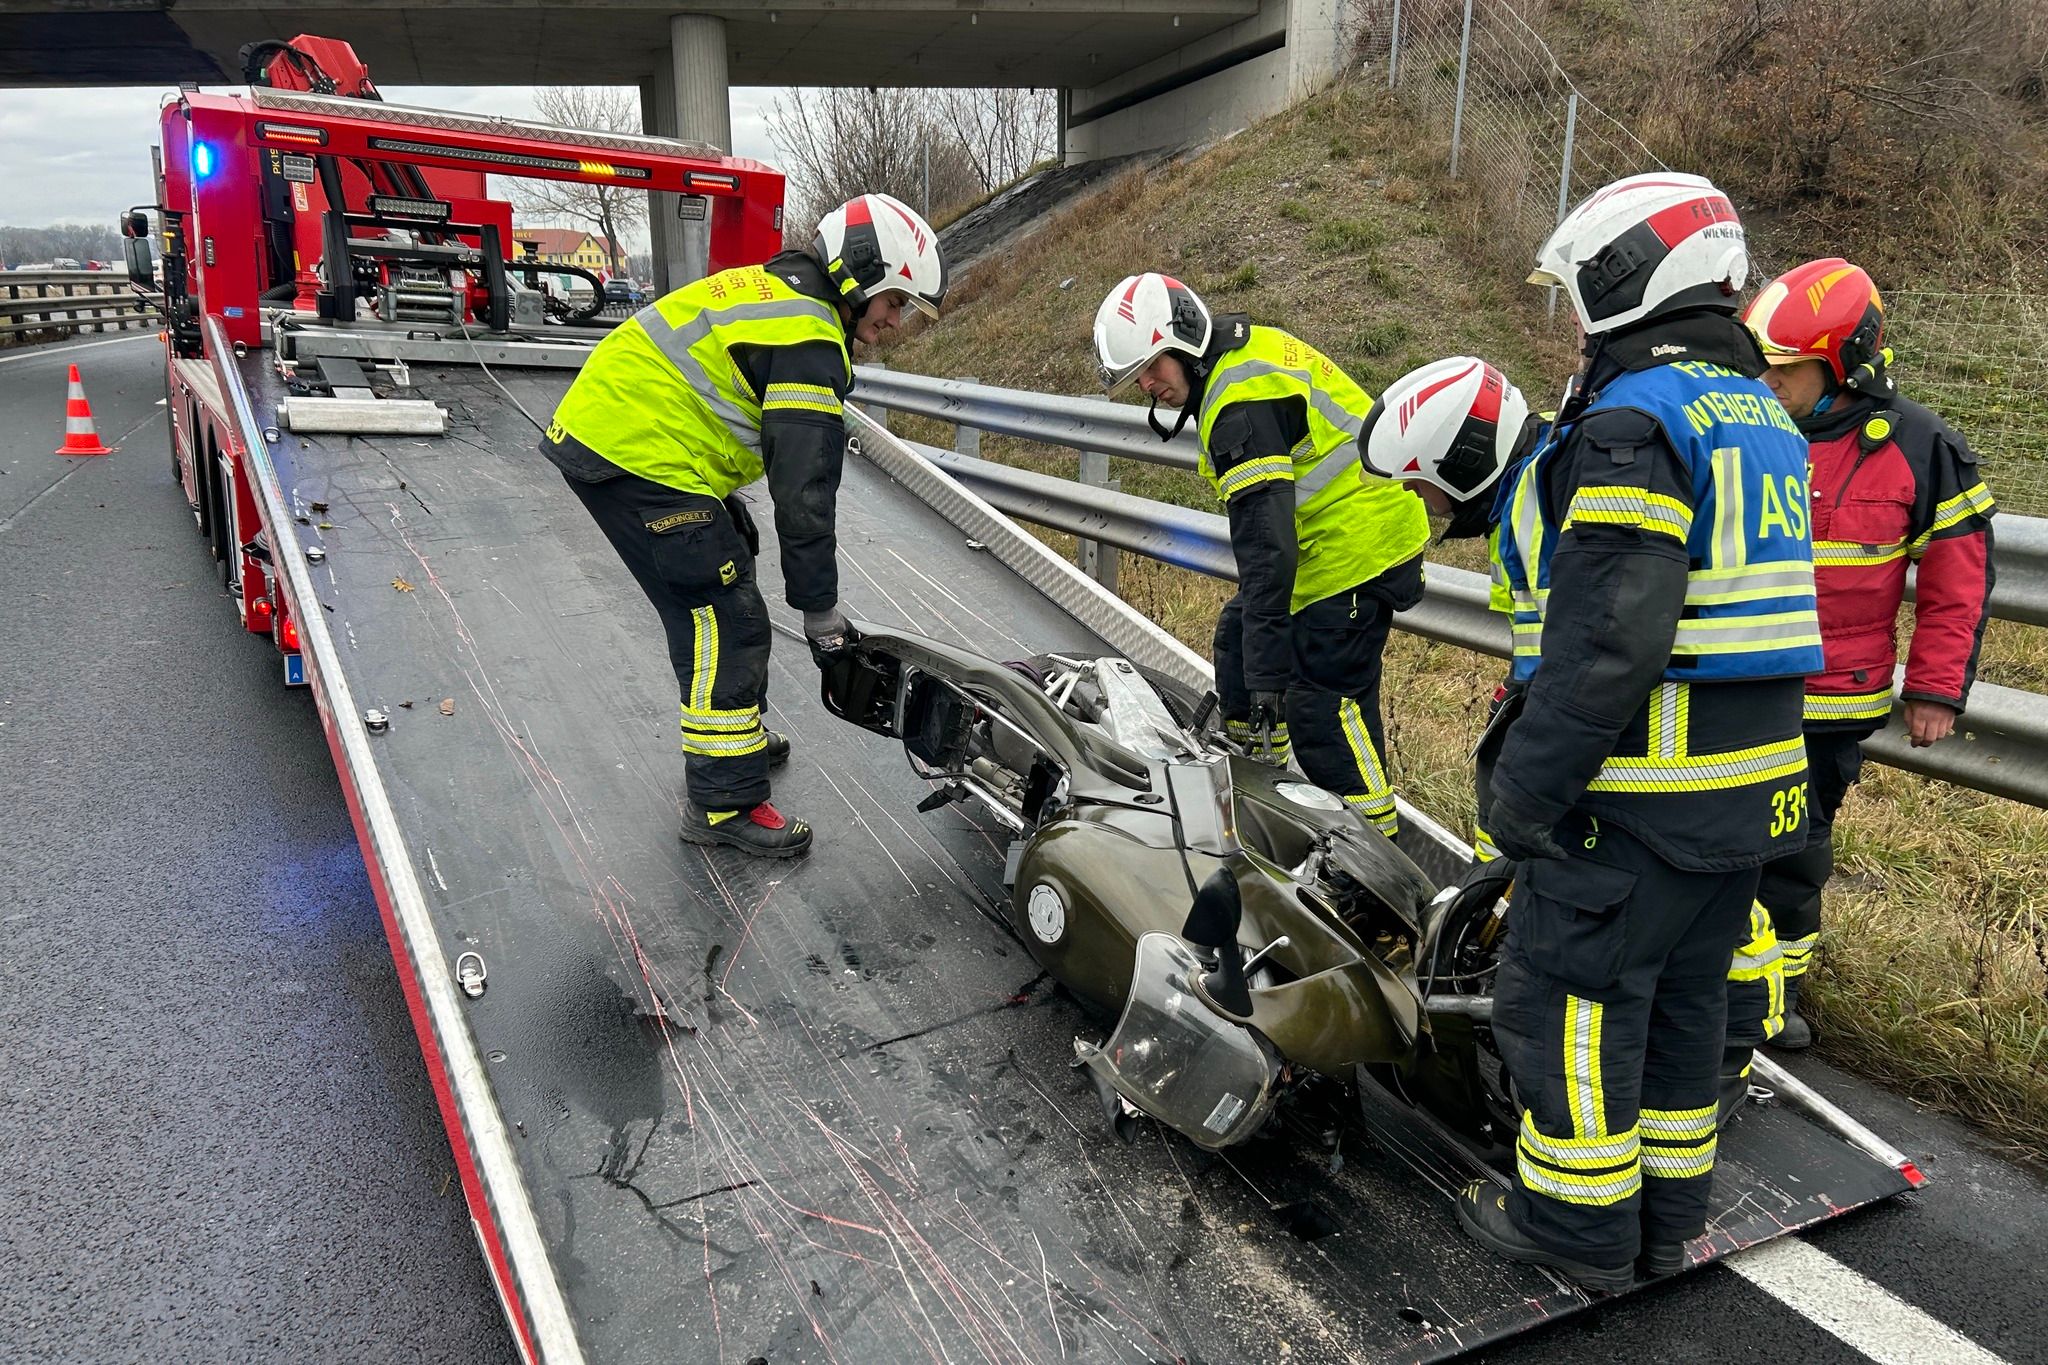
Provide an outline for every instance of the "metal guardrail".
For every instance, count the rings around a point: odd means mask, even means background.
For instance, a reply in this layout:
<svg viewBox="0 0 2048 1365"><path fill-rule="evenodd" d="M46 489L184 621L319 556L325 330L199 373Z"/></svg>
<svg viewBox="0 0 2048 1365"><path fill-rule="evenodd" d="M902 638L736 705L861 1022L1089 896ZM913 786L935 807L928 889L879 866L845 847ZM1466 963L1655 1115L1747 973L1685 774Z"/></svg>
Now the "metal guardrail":
<svg viewBox="0 0 2048 1365"><path fill-rule="evenodd" d="M1036 442L1189 470L1196 469L1200 451L1192 425L1171 443L1163 442L1151 431L1143 409L1103 400L1039 394L975 383L861 367L856 372L854 399L879 407ZM2048 519L2001 515L1995 523L1995 584L1990 607L1993 618L2035 625L2048 625Z"/></svg>
<svg viewBox="0 0 2048 1365"><path fill-rule="evenodd" d="M921 445L915 449L971 491L1009 516L1215 577L1236 580L1226 518ZM1104 446L1142 431L1153 463L1181 465L1187 436L1170 445L1157 441L1141 413L1128 406L864 369L858 373L854 399L1049 444L1109 453ZM1871 756L1891 766L2048 808L2048 697L1979 682L1972 692L1968 712L1952 738L1920 750L1909 746L1897 708L1888 726L1864 745ZM1487 579L1470 571L1431 564L1423 603L1395 618L1397 629L1504 659L1511 653L1506 622L1488 609ZM2048 624L2048 521L2001 517L1997 558L2006 618ZM2030 593L2029 602L2015 602L2013 593Z"/></svg>
<svg viewBox="0 0 2048 1365"><path fill-rule="evenodd" d="M138 292L123 271L54 270L50 271L0 270L0 338L55 329L101 332L159 325L154 300Z"/></svg>

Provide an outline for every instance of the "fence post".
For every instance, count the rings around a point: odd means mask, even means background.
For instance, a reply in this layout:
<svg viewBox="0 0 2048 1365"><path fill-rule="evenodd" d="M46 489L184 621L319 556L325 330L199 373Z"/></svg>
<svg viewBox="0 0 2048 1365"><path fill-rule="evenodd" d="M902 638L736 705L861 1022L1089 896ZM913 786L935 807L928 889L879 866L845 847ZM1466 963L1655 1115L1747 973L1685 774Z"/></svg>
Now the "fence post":
<svg viewBox="0 0 2048 1365"><path fill-rule="evenodd" d="M1112 593L1117 589L1119 551L1115 548L1089 539L1077 539L1077 560L1082 571ZM1109 477L1109 456L1101 452L1081 451L1080 457L1079 482L1089 486L1114 491L1120 489L1120 480Z"/></svg>
<svg viewBox="0 0 2048 1365"><path fill-rule="evenodd" d="M1556 215L1556 222L1561 224L1568 210L1574 148L1576 117L1580 95L1575 88L1569 91ZM1553 284L1548 291L1547 318L1554 319L1558 290Z"/></svg>
<svg viewBox="0 0 2048 1365"><path fill-rule="evenodd" d="M956 425L954 450L960 455L979 458L980 454L981 430L962 421ZM958 377L963 383L980 383L978 376L964 375Z"/></svg>
<svg viewBox="0 0 2048 1365"><path fill-rule="evenodd" d="M1390 39L1388 89L1393 89L1397 86L1398 61L1401 31L1402 0L1393 0Z"/></svg>
<svg viewBox="0 0 2048 1365"><path fill-rule="evenodd" d="M1465 0L1455 101L1449 173L1452 179L1458 178L1461 147L1462 121L1466 94L1470 44L1473 22L1474 0Z"/></svg>

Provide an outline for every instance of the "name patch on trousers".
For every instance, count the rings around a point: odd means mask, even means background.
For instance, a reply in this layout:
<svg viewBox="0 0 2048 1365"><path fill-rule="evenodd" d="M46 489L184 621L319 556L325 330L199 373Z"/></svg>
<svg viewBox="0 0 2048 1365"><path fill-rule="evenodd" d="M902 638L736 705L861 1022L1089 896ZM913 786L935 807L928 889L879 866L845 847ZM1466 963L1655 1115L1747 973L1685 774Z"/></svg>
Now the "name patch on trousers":
<svg viewBox="0 0 2048 1365"><path fill-rule="evenodd" d="M713 520L714 513L708 509L697 509L668 514L646 523L647 529L658 534L665 533L685 526L707 524Z"/></svg>

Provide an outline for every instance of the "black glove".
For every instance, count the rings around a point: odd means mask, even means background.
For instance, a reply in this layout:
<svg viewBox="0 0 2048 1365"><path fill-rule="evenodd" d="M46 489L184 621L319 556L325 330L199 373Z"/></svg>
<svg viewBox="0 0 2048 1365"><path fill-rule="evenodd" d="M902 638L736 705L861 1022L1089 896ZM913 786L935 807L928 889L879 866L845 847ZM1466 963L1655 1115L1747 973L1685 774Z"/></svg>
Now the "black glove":
<svg viewBox="0 0 2048 1365"><path fill-rule="evenodd" d="M803 613L804 633L810 644L814 659L821 668L826 668L859 638L844 613L836 605L821 611L807 611Z"/></svg>
<svg viewBox="0 0 2048 1365"><path fill-rule="evenodd" d="M1517 862L1544 859L1563 859L1569 856L1555 838L1554 824L1531 816L1517 809L1505 795L1496 789L1491 807L1482 824L1495 845L1506 858Z"/></svg>
<svg viewBox="0 0 2048 1365"><path fill-rule="evenodd" d="M723 504L746 546L750 555L758 558L760 551L760 538L758 528L744 500L735 493L725 498Z"/></svg>
<svg viewBox="0 0 2048 1365"><path fill-rule="evenodd" d="M1272 753L1276 747L1274 736L1285 726L1284 693L1279 691L1253 691L1250 695L1248 723L1255 755Z"/></svg>

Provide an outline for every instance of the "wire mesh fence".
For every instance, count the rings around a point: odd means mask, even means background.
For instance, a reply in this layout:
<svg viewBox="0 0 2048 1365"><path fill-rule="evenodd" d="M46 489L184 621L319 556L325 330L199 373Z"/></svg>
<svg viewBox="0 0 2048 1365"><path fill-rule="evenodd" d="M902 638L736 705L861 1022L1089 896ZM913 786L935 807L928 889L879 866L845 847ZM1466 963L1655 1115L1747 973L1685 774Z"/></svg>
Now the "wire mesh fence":
<svg viewBox="0 0 2048 1365"><path fill-rule="evenodd" d="M1616 178L1668 167L1652 145L1589 98L1541 35L1545 0L1368 0L1359 15L1362 70L1370 80L1376 72L1432 132L1444 138L1447 170L1468 185L1489 237L1501 243L1505 266L1521 269L1572 202ZM2002 506L2013 512L2048 515L2048 294L1956 293L1912 289L1910 281L1886 290L1889 343L1899 357L1895 371L1904 392L1938 410L1968 437ZM1752 284L1758 286L1795 262L1759 252L1752 262ZM1811 255L1829 254L1824 243L1815 243Z"/></svg>

